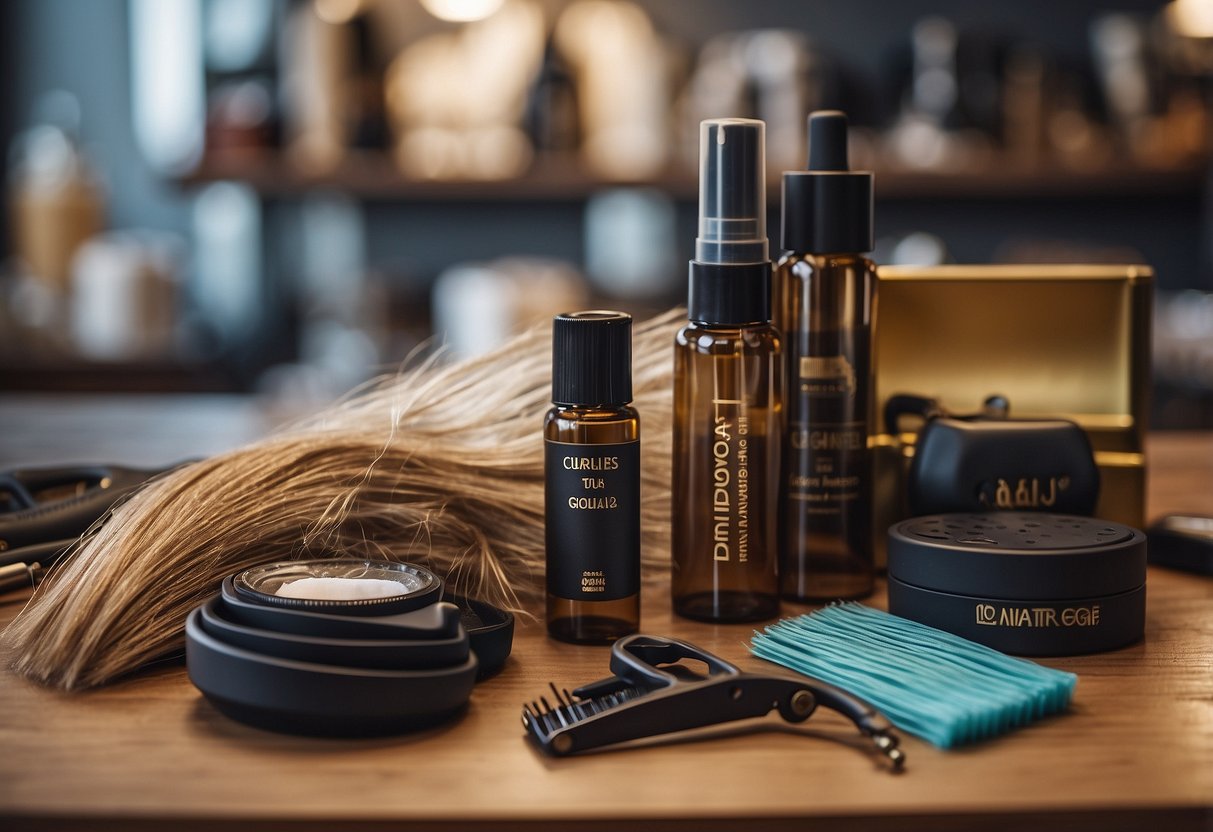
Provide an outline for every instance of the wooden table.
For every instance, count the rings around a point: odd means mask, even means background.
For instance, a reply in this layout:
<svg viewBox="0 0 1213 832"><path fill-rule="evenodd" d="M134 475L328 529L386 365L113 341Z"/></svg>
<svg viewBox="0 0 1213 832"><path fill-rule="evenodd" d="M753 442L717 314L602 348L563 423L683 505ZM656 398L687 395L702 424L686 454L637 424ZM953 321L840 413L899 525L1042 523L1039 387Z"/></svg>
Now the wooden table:
<svg viewBox="0 0 1213 832"><path fill-rule="evenodd" d="M221 824L239 829L472 829L479 830L760 829L1100 829L1213 830L1213 580L1152 568L1145 643L1108 654L1047 662L1080 674L1072 711L980 746L945 752L907 737L907 771L892 776L837 716L818 714L802 727L788 728L773 716L756 730L729 730L706 742L675 743L568 759L545 759L523 740L519 706L542 692L549 680L569 686L605 675L606 650L555 644L537 624L519 631L507 669L477 688L466 715L444 728L402 738L354 741L304 739L262 732L224 719L201 698L179 666L163 667L91 694L64 695L40 689L6 672L0 675L0 829L195 829ZM1157 435L1151 441L1150 514L1184 510L1213 513L1213 434ZM644 599L644 630L687 638L750 669L764 666L746 655L749 626L705 626L672 618L663 592L657 589ZM17 614L19 599L0 606L0 624Z"/></svg>

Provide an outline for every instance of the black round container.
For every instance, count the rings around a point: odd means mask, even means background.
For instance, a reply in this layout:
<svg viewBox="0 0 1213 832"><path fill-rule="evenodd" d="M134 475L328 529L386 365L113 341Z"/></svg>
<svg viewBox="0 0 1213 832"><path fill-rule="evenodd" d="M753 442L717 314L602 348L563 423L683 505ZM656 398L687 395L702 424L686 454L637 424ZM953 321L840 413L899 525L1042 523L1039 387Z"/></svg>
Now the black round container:
<svg viewBox="0 0 1213 832"><path fill-rule="evenodd" d="M889 528L888 589L890 612L958 635L1008 653L1032 656L1074 655L1110 650L1136 642L1143 636L1145 611L1146 537L1142 532L1124 525L1094 518L1036 513L997 512L993 513L931 515L905 520Z"/></svg>
<svg viewBox="0 0 1213 832"><path fill-rule="evenodd" d="M192 612L186 623L186 659L190 679L219 710L235 719L270 730L329 736L383 735L435 726L463 710L475 682L498 671L510 655L514 615L482 602L444 593L442 581L424 568L410 564L339 558L277 563L246 570L223 580L220 593ZM339 599L277 594L281 587L305 577L334 578L373 578L400 584L398 595Z"/></svg>
<svg viewBox="0 0 1213 832"><path fill-rule="evenodd" d="M241 648L213 636L203 625L201 609L194 610L186 620L187 665L190 678L219 711L236 720L270 730L317 736L376 736L434 727L459 712L468 702L477 674L478 664L475 655L468 652L462 662L433 668L392 670L316 663L282 658Z"/></svg>

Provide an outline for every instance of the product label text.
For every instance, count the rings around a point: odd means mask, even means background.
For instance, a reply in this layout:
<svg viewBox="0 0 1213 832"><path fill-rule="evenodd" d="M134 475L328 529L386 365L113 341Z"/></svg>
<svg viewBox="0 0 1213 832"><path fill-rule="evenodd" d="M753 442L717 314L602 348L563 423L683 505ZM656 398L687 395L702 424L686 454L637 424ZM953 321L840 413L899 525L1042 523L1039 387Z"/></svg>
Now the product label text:
<svg viewBox="0 0 1213 832"><path fill-rule="evenodd" d="M747 563L749 554L749 422L743 406L735 400L712 399L714 408L712 454L712 552L714 561Z"/></svg>
<svg viewBox="0 0 1213 832"><path fill-rule="evenodd" d="M584 445L546 441L545 522L548 590L560 598L610 600L634 594L639 588L639 442Z"/></svg>
<svg viewBox="0 0 1213 832"><path fill-rule="evenodd" d="M980 603L975 606L975 622L980 625L1019 628L1048 628L1089 627L1098 626L1100 622L1100 604L1063 608L1045 607L999 606L986 603Z"/></svg>

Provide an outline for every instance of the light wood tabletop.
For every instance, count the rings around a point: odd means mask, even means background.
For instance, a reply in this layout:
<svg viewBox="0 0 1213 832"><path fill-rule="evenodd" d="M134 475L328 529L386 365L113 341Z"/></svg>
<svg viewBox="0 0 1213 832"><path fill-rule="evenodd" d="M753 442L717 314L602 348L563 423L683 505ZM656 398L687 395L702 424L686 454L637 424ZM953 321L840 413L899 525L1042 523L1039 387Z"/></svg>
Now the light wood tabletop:
<svg viewBox="0 0 1213 832"><path fill-rule="evenodd" d="M544 692L549 681L569 688L607 675L607 649L569 646L549 640L538 623L521 628L504 672L477 686L466 714L442 728L397 738L352 741L308 739L257 731L219 716L190 683L181 664L168 664L98 691L68 696L42 689L6 672L0 673L0 829L196 829L220 824L232 829L473 829L477 830L760 829L1094 829L1213 830L1213 579L1151 567L1145 642L1107 654L1045 661L1080 676L1070 712L976 746L946 752L906 736L907 770L892 775L843 719L820 711L802 726L788 726L773 715L755 726L714 730L709 737L563 759L546 758L524 739L520 706ZM1213 434L1157 434L1150 439L1150 517L1179 510L1213 514ZM771 668L748 656L749 625L713 626L673 618L663 585L645 587L643 631L686 638L750 670ZM0 624L8 623L23 603L19 594L0 604ZM870 602L883 606L883 587Z"/></svg>

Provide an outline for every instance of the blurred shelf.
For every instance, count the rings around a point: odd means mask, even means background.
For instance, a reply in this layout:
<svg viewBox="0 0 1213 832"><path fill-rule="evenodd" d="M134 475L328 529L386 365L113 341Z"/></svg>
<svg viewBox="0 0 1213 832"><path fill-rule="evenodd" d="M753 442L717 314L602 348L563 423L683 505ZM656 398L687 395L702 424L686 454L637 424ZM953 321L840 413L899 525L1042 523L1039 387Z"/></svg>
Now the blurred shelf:
<svg viewBox="0 0 1213 832"><path fill-rule="evenodd" d="M571 157L539 160L523 177L492 181L412 179L402 174L389 158L381 154L365 153L351 156L337 168L325 173L310 173L273 154L209 159L177 181L185 187L223 181L243 182L266 198L289 199L317 191L337 191L365 200L407 202L578 202L604 189L623 186L654 187L680 200L693 201L698 197L693 172L672 171L669 175L643 181L609 180L590 174ZM1077 170L1058 166L1029 168L1011 163L972 173L944 173L899 171L877 172L877 198L883 200L947 199L952 200L1069 198L1196 197L1205 188L1208 176L1207 164L1193 164L1180 168L1153 169L1140 166L1121 166L1108 170ZM773 199L778 199L779 185L777 178L768 189Z"/></svg>
<svg viewBox="0 0 1213 832"><path fill-rule="evenodd" d="M214 366L165 361L146 361L126 363L104 363L64 357L47 358L35 357L25 363L17 364L10 358L0 358L0 390L6 393L23 392L136 393L210 393L231 391L234 386L232 380Z"/></svg>
<svg viewBox="0 0 1213 832"><path fill-rule="evenodd" d="M917 199L1070 199L1198 196L1206 186L1208 167L1203 164L1179 168L1154 169L1142 167L1120 167L1110 170L1077 170L1060 166L1027 168L1011 163L974 173L947 174L907 171L876 173L876 194L878 199L912 200Z"/></svg>
<svg viewBox="0 0 1213 832"><path fill-rule="evenodd" d="M500 180L429 180L406 177L384 154L352 154L338 168L322 173L308 172L280 157L272 155L209 159L178 181L186 186L221 181L240 181L268 198L290 198L317 191L337 191L368 200L427 202L489 201L496 202L551 202L580 201L603 189L618 186L639 186L656 187L680 198L696 196L695 183L691 177L670 178L660 181L608 181L587 172L572 159L546 159L536 163L522 177Z"/></svg>

